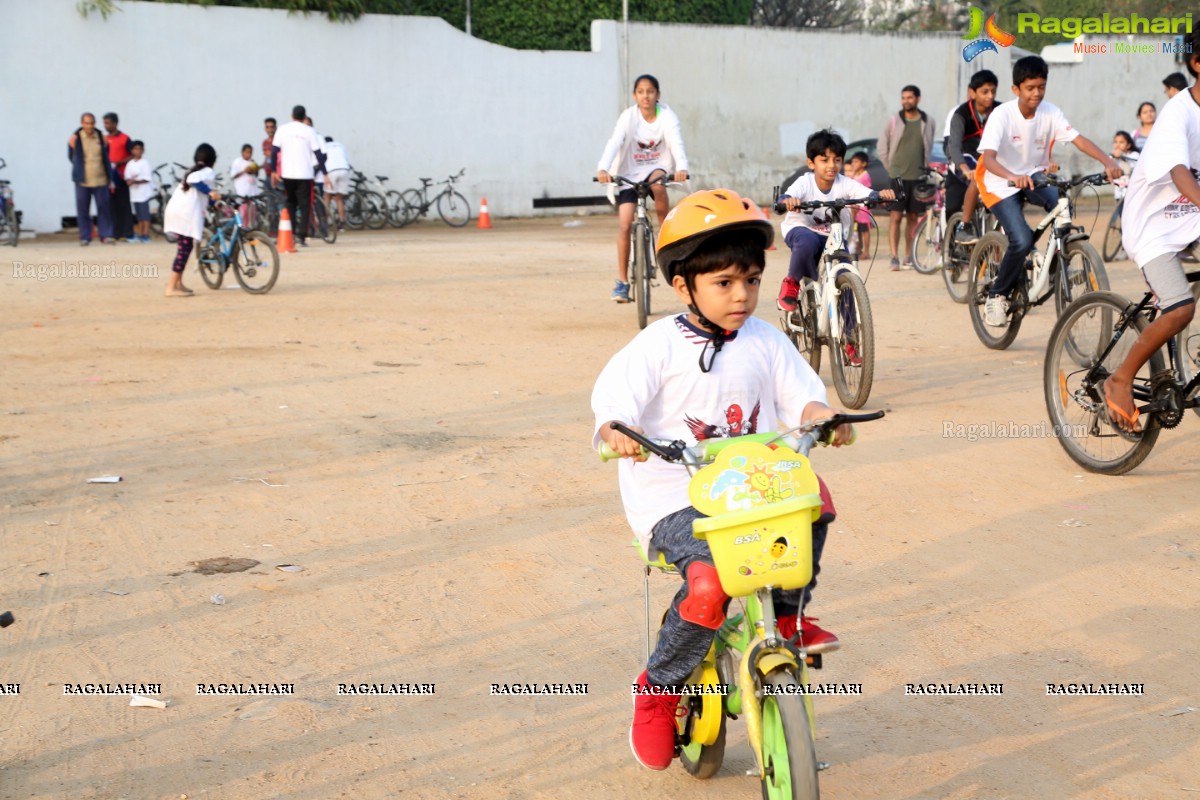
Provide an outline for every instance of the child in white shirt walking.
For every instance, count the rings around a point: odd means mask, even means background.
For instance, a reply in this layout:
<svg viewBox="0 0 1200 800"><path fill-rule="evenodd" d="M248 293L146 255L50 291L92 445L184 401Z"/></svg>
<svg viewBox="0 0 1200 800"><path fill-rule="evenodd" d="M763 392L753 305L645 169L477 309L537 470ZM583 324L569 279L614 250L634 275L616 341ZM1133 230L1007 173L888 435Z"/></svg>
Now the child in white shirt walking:
<svg viewBox="0 0 1200 800"><path fill-rule="evenodd" d="M129 187L129 193L135 221L133 242L142 243L150 243L150 224L151 220L150 201L154 194L153 175L149 162L144 159L144 143L140 140L133 140L130 145L131 160L126 163L124 178Z"/></svg>

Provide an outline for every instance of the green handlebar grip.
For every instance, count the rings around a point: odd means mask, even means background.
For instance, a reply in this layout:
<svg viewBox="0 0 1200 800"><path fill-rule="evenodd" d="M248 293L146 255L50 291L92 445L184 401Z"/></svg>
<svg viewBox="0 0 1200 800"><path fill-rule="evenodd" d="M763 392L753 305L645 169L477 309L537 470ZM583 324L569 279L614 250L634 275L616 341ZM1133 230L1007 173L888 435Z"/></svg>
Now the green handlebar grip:
<svg viewBox="0 0 1200 800"><path fill-rule="evenodd" d="M598 451L601 460L605 462L622 458L622 456L617 453L605 442L601 442ZM648 452L644 447L640 449L643 456L647 456Z"/></svg>

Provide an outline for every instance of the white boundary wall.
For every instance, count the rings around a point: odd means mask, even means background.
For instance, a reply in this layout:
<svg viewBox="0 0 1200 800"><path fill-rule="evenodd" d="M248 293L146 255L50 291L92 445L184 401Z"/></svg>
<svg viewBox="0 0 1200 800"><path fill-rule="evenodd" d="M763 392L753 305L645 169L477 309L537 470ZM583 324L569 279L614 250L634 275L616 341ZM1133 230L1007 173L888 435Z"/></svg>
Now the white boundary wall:
<svg viewBox="0 0 1200 800"><path fill-rule="evenodd" d="M351 24L269 10L118 1L121 10L106 19L80 17L73 0L0 1L0 101L0 150L28 228L57 231L62 217L75 215L66 143L82 111L118 111L124 131L146 141L149 160L187 162L201 140L215 145L224 170L245 141L260 149L263 116L286 121L295 102L306 105L319 131L339 138L364 172L391 176L390 187L405 188L467 168L462 190L474 205L487 196L491 213L499 216L532 214L532 198L600 194L589 179L620 109L631 103L631 87L622 85L622 26L609 20L592 23L592 52L516 51L477 40L435 18L368 15ZM907 82L922 87L922 105L941 126L952 102L961 102L970 73L987 66L1007 82L1012 52L989 53L965 65L957 34L910 35L789 31L742 27L630 24L629 63L632 75L649 71L661 79L664 100L679 113L695 177L692 188L726 185L764 199L771 187L803 162L804 139L817 127L836 126L849 140L877 136ZM1075 126L1106 147L1117 127L1131 128L1139 101L1162 102L1161 79L1175 68L1172 56L1105 56L1051 67L1049 98L1065 109Z"/></svg>

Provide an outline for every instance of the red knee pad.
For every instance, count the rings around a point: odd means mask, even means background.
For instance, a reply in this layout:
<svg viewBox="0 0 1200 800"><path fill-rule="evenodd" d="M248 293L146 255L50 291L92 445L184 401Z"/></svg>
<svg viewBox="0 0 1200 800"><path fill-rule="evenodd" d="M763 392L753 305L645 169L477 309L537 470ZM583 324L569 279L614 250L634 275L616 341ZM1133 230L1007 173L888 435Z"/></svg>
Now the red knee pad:
<svg viewBox="0 0 1200 800"><path fill-rule="evenodd" d="M678 610L683 620L714 630L719 629L725 618L725 604L730 599L721 586L717 572L714 566L700 562L694 562L688 566L686 574L688 591Z"/></svg>

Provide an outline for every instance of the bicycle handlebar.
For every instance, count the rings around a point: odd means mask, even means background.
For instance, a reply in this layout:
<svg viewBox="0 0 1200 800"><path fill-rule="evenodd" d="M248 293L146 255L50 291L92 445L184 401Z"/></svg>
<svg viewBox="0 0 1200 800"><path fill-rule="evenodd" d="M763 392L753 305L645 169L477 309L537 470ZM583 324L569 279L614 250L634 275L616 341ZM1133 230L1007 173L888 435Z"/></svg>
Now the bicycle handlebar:
<svg viewBox="0 0 1200 800"><path fill-rule="evenodd" d="M873 192L866 198L852 199L848 198L824 201L802 201L796 210L814 210L822 207L833 208L839 211L852 206L865 206L869 208L888 202L895 202L881 198L878 192ZM773 209L776 213L783 214L789 211L785 204L777 200L773 205ZM897 194L897 200L901 195Z"/></svg>
<svg viewBox="0 0 1200 800"><path fill-rule="evenodd" d="M638 442L642 447L642 455L653 453L671 463L702 464L713 461L721 451L733 444L746 441L767 444L779 442L799 453L807 453L814 443L828 444L832 431L841 424L873 421L885 417L885 412L881 410L863 414L852 414L838 413L828 418L806 423L785 433L768 432L737 437L705 440L693 447L688 447L680 440L669 441L651 439L640 434L620 422L612 422L611 427ZM621 457L603 441L598 449L602 461L608 461Z"/></svg>
<svg viewBox="0 0 1200 800"><path fill-rule="evenodd" d="M1105 173L1096 173L1077 177L1067 180L1062 179L1048 173L1039 173L1029 176L1033 181L1035 188L1049 186L1060 189L1068 190L1084 184L1101 185L1109 182ZM1014 181L1006 181L1009 187L1015 186Z"/></svg>
<svg viewBox="0 0 1200 800"><path fill-rule="evenodd" d="M654 185L660 185L667 186L674 185L678 186L682 184L671 179L670 175L666 174L653 180L633 181L621 175L611 175L611 182L620 185L626 185L635 189L641 187L648 189ZM592 181L597 183L601 182L598 177L593 176Z"/></svg>

